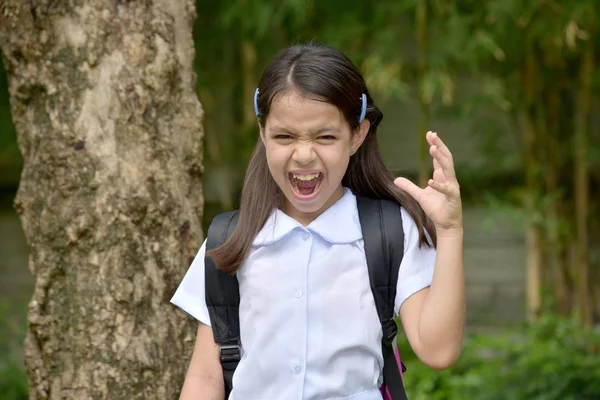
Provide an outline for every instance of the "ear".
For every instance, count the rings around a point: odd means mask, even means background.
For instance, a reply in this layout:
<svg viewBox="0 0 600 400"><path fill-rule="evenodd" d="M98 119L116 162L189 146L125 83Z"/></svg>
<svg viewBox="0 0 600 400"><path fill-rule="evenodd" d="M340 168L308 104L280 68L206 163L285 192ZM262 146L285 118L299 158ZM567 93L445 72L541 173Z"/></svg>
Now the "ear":
<svg viewBox="0 0 600 400"><path fill-rule="evenodd" d="M369 131L370 127L370 121L366 118L360 125L357 129L352 136L351 143L351 155L355 154L364 141Z"/></svg>

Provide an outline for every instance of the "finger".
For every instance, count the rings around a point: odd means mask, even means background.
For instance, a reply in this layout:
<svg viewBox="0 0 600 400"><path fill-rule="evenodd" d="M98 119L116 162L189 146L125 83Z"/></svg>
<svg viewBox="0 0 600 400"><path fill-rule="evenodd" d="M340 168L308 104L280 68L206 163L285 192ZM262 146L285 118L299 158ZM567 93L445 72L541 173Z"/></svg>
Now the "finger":
<svg viewBox="0 0 600 400"><path fill-rule="evenodd" d="M438 162L440 166L442 171L444 172L444 176L449 180L456 180L455 174L454 167L452 159L445 156L437 146L434 145L430 147L430 155Z"/></svg>
<svg viewBox="0 0 600 400"><path fill-rule="evenodd" d="M427 140L430 145L438 147L444 156L446 156L450 158L452 158L452 154L447 146L444 142L440 137L437 132L429 131L427 134Z"/></svg>
<svg viewBox="0 0 600 400"><path fill-rule="evenodd" d="M394 184L398 187L406 192L412 197L416 200L419 201L420 198L423 191L424 190L420 188L408 179L401 177L394 179Z"/></svg>
<svg viewBox="0 0 600 400"><path fill-rule="evenodd" d="M432 146L436 146L439 150L442 156L448 158L453 165L453 156L450 150L436 132L430 132L428 136L428 143Z"/></svg>
<svg viewBox="0 0 600 400"><path fill-rule="evenodd" d="M444 174L443 170L439 162L436 158L432 158L433 160L433 168L434 166L433 175L433 179L438 182L446 182L446 178Z"/></svg>
<svg viewBox="0 0 600 400"><path fill-rule="evenodd" d="M442 168L439 162L436 158L432 158L433 160L433 165L434 171L437 170L442 170Z"/></svg>
<svg viewBox="0 0 600 400"><path fill-rule="evenodd" d="M432 177L434 181L442 183L449 181L447 180L445 175L442 169L440 167L439 169L435 169L433 172L433 176Z"/></svg>
<svg viewBox="0 0 600 400"><path fill-rule="evenodd" d="M455 198L460 196L458 186L452 183L448 182L440 182L433 179L428 180L428 186L437 191L445 195L450 198Z"/></svg>

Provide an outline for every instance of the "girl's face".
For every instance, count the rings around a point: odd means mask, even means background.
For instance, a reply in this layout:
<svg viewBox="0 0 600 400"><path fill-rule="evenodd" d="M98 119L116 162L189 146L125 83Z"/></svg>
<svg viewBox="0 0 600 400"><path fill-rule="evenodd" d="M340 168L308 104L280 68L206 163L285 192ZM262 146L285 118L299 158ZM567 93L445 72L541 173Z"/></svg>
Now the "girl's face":
<svg viewBox="0 0 600 400"><path fill-rule="evenodd" d="M350 157L362 143L369 129L369 123L366 119L355 132L351 132L351 128L337 107L328 103L309 99L294 90L276 97L272 103L264 129L261 129L261 137L266 148L267 163L271 173L286 199L284 211L303 225L307 225L330 206L342 197L343 193L341 182L348 166Z"/></svg>

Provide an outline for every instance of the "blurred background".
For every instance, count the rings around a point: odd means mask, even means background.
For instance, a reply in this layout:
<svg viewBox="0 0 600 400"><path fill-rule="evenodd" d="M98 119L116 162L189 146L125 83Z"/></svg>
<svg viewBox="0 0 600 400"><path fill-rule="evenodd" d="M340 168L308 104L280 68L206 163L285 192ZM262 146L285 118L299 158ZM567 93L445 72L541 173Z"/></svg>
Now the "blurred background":
<svg viewBox="0 0 600 400"><path fill-rule="evenodd" d="M386 164L396 173L422 182L430 176L430 159L423 141L426 130L436 130L453 151L464 203L468 314L468 335L462 360L449 371L435 372L422 367L402 339L402 353L407 364L406 384L410 399L600 399L600 329L600 117L598 95L600 72L600 2L596 0L563 1L555 0L469 0L331 0L323 3L315 0L239 0L235 1L197 0L196 47L197 94L205 110L205 228L216 213L235 208L249 155L258 137L251 99L262 69L278 50L290 44L317 41L342 49L365 75L374 99L385 114L378 138ZM17 214L12 207L22 164L11 119L6 75L0 64L0 399L26 399L28 393L20 349L26 327L26 310L34 283L27 267L28 251ZM495 379L500 370L507 372L504 380Z"/></svg>

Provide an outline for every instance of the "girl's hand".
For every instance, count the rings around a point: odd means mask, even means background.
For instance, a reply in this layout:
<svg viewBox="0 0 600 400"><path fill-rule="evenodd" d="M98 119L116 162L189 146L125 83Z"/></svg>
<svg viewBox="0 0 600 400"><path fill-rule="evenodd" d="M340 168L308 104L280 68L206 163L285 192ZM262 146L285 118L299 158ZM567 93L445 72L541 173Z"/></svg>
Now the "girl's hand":
<svg viewBox="0 0 600 400"><path fill-rule="evenodd" d="M438 236L455 232L462 232L462 209L459 185L455 174L452 155L447 147L435 132L430 131L425 135L430 147L429 151L433 159L433 179L428 180L428 186L423 190L406 178L396 178L394 184L412 196L421 206L425 212L431 219L435 225Z"/></svg>

